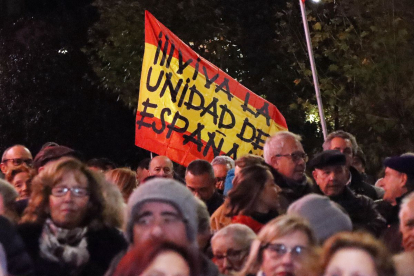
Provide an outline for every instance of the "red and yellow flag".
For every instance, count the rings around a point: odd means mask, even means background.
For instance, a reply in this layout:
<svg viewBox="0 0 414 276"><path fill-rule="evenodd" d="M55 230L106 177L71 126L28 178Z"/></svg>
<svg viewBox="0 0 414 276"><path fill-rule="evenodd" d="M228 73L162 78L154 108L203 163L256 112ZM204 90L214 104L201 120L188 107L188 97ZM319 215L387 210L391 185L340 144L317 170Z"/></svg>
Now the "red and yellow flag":
<svg viewBox="0 0 414 276"><path fill-rule="evenodd" d="M136 118L136 132L135 145L158 154L167 156L172 160L185 166L195 159L202 159L210 161L216 156L225 154L235 159L249 153L261 155L266 138L278 131L287 129L286 121L282 115L275 106L252 92L196 53L148 12L145 12L145 52L143 62L138 107Z"/></svg>

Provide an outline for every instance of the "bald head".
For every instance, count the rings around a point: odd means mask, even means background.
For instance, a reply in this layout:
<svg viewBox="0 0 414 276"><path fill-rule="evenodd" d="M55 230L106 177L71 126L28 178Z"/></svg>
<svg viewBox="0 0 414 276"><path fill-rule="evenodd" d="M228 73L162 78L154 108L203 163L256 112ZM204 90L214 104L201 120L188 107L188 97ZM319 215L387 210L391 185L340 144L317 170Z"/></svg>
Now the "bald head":
<svg viewBox="0 0 414 276"><path fill-rule="evenodd" d="M173 165L172 161L167 157L165 156L157 156L152 159L149 165L149 175L152 176L156 176L168 178L173 178L174 174Z"/></svg>
<svg viewBox="0 0 414 276"><path fill-rule="evenodd" d="M21 145L15 145L5 150L2 156L2 161L0 165L1 170L5 175L9 169L13 166L16 166L22 164L23 162L30 166L32 165L33 159L31 152L25 146Z"/></svg>

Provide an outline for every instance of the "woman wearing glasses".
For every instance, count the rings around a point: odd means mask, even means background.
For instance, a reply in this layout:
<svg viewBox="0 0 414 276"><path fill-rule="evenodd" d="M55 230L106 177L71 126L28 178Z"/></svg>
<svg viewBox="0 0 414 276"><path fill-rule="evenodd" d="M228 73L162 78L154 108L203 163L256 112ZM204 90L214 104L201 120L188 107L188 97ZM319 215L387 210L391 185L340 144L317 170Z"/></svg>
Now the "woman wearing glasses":
<svg viewBox="0 0 414 276"><path fill-rule="evenodd" d="M32 181L32 194L28 206L22 219L22 223L19 227L19 231L34 262L37 275L103 275L113 257L127 246L120 230L106 226L103 214L104 204L102 178L92 172L81 162L72 158L62 158L48 165Z"/></svg>
<svg viewBox="0 0 414 276"><path fill-rule="evenodd" d="M269 276L305 276L318 275L319 270L317 256L314 250L316 243L313 233L308 223L302 218L290 215L283 215L273 220L264 226L258 235L257 239L252 243L248 259L240 274L244 276L248 275Z"/></svg>
<svg viewBox="0 0 414 276"><path fill-rule="evenodd" d="M272 219L279 215L278 209L279 207L279 199L278 195L280 188L275 184L273 176L268 167L261 165L255 165L242 168L233 181L233 189L229 192L227 201L229 213L226 215L232 217L232 223L240 223L249 226L257 234L263 226Z"/></svg>

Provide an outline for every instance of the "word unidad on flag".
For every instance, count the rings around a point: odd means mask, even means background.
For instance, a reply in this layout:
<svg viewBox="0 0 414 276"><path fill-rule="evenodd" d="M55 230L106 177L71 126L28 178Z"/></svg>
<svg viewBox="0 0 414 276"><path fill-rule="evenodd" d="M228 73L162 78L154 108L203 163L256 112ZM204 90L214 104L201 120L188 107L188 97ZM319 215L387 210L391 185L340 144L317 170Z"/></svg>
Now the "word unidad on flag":
<svg viewBox="0 0 414 276"><path fill-rule="evenodd" d="M145 52L143 61L138 106L136 118L136 130L135 145L158 154L167 156L174 161L185 166L195 159L202 159L210 161L216 156L225 154L235 159L248 153L261 155L266 138L278 131L287 129L286 121L282 115L275 106L252 92L215 66L197 54L157 20L153 15L146 11L145 16Z"/></svg>

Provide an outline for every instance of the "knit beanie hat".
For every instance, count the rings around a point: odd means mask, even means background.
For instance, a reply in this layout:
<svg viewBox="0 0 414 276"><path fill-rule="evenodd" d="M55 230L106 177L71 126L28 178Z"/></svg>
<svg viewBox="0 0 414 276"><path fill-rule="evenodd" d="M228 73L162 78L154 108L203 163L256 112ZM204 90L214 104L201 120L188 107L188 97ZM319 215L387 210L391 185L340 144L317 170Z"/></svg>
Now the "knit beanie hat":
<svg viewBox="0 0 414 276"><path fill-rule="evenodd" d="M197 227L197 222L198 224L196 209L197 211L197 204L193 195L185 186L173 179L161 178L158 177L150 180L141 185L136 189L134 191L129 198L127 206L127 214L126 237L130 243L133 243L133 227L134 223L133 219L134 215L140 210L144 203L149 202L157 201L170 204L180 212L184 220L186 227L186 231L187 237L190 243L196 243Z"/></svg>
<svg viewBox="0 0 414 276"><path fill-rule="evenodd" d="M308 194L290 205L287 212L289 214L296 214L308 220L315 235L319 243L323 243L329 237L339 232L346 231L352 231L352 223L348 215L334 202L327 197L316 194Z"/></svg>

